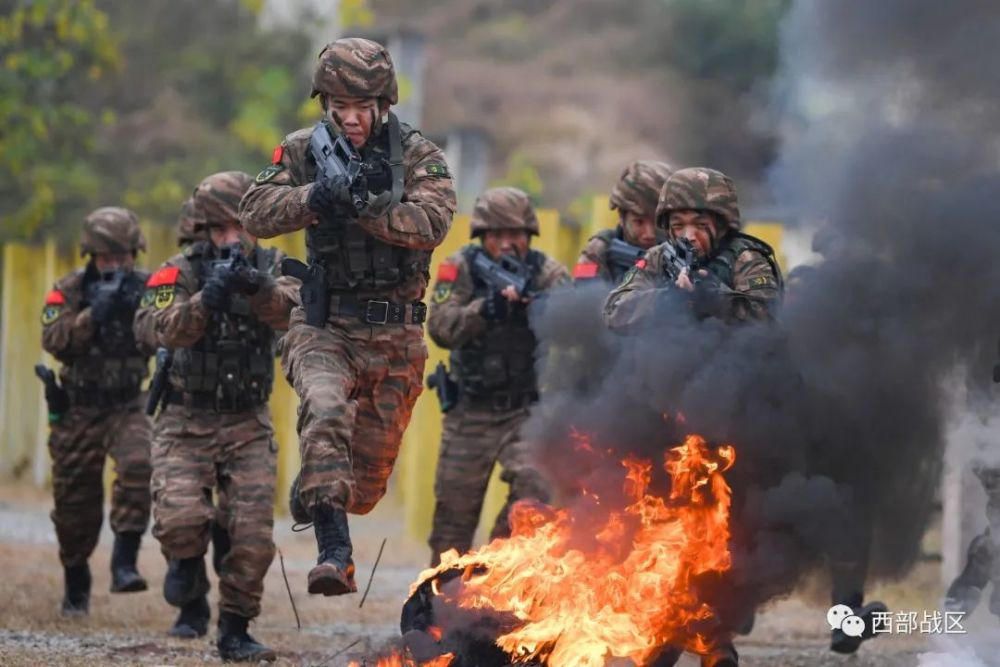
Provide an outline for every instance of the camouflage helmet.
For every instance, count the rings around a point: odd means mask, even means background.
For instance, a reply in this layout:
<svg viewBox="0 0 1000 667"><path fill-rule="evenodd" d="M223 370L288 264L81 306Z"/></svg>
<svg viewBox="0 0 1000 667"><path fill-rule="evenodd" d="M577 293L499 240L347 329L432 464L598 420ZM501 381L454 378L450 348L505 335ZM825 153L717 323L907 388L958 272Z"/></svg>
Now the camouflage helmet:
<svg viewBox="0 0 1000 667"><path fill-rule="evenodd" d="M507 229L524 230L530 235L539 235L539 226L537 216L527 194L521 190L513 187L498 187L486 190L476 200L471 218L471 238L481 236L487 231Z"/></svg>
<svg viewBox="0 0 1000 667"><path fill-rule="evenodd" d="M698 210L711 212L717 214L723 222L724 226L734 230L739 230L741 225L737 194L731 179L719 171L699 167L683 169L675 172L668 178L661 191L656 211L657 223L666 226L666 218L672 211L683 210Z"/></svg>
<svg viewBox="0 0 1000 667"><path fill-rule="evenodd" d="M652 219L655 215L659 196L663 185L673 171L672 167L665 163L657 161L637 160L626 166L612 189L609 202L611 210L617 210L622 213L631 212L636 215Z"/></svg>
<svg viewBox="0 0 1000 667"><path fill-rule="evenodd" d="M88 254L114 254L135 253L146 248L146 241L138 224L138 218L132 211L119 207L102 207L89 214L84 221L80 244L82 256Z"/></svg>
<svg viewBox="0 0 1000 667"><path fill-rule="evenodd" d="M199 216L207 227L222 225L232 222L239 223L238 210L241 199L253 183L253 179L249 174L239 171L228 171L213 174L203 179L195 189L191 199L195 210L194 215Z"/></svg>
<svg viewBox="0 0 1000 667"><path fill-rule="evenodd" d="M365 98L380 98L391 104L398 103L398 88L393 64L388 50L377 42L360 38L343 38L328 44L320 53L314 70L311 98L322 93L338 97Z"/></svg>
<svg viewBox="0 0 1000 667"><path fill-rule="evenodd" d="M189 197L182 205L176 228L176 241L178 246L184 246L199 241L208 239L205 219L201 212L194 204L193 197Z"/></svg>

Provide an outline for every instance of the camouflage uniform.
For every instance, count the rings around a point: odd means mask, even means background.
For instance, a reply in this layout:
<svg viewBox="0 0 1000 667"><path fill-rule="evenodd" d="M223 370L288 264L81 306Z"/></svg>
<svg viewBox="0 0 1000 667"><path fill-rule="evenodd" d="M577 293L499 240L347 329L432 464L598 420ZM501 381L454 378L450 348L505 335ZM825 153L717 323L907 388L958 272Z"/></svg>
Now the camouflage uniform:
<svg viewBox="0 0 1000 667"><path fill-rule="evenodd" d="M578 281L599 278L614 285L619 284L624 276L634 263L623 264L611 262L608 254L609 246L614 238L637 247L637 240L628 236L624 220L625 214L629 212L644 218L655 219L658 197L663 185L673 170L669 165L661 162L639 160L631 163L625 168L612 190L609 201L610 209L619 211L620 221L614 228L603 230L592 236L584 247L573 271L573 280ZM656 236L656 244L666 241L666 234L658 228Z"/></svg>
<svg viewBox="0 0 1000 667"><path fill-rule="evenodd" d="M131 320L148 274L137 269L123 275L122 295L114 312L97 325L92 318L92 291L103 279L92 260L85 269L73 272L58 281L47 296L42 316L43 330L42 347L63 363L59 376L68 395L70 408L63 415L50 415L51 428L49 440L55 507L51 515L60 547L60 559L64 567L78 573L89 595L89 571L86 564L98 541L103 511L103 471L106 455L115 461L116 478L113 484L110 523L117 539L113 557L119 558L122 538L130 543L130 569L134 574L135 552L148 523L150 508L150 424L142 409L141 384L146 375L150 350L137 342L132 332ZM96 210L86 218L81 246L84 253L124 254L146 248L134 214L126 209L109 207ZM135 581L124 589L115 577L112 590L145 590L145 582ZM76 611L87 611L84 600Z"/></svg>
<svg viewBox="0 0 1000 667"><path fill-rule="evenodd" d="M203 556L206 552L216 511L211 501L211 489L218 488L220 499L218 514L232 544L221 563L219 610L248 620L259 615L263 580L274 556L272 533L277 451L267 403L272 388L276 330L285 329L299 283L280 274L281 253L242 243L249 265L257 270L255 289L235 293L226 309L210 309L204 302L204 290L217 273L211 263L223 252L210 243L195 243L166 262L149 280L141 308L136 317L136 331L156 345L174 350L168 398L154 425L153 453L154 534L171 565L164 591L169 603L182 607L200 600L207 591ZM238 202L252 181L249 174L225 172L207 177L194 192L194 203L210 225L236 222ZM171 571L188 567L196 584L172 588Z"/></svg>
<svg viewBox="0 0 1000 667"><path fill-rule="evenodd" d="M731 321L769 318L781 297L782 279L772 250L766 243L741 232L738 204L732 182L720 172L702 168L682 169L670 176L663 188L657 208L657 219L665 226L671 210L704 210L714 213L725 227L710 256L699 263L717 280L713 283L706 281L696 288L692 301L699 316L712 316ZM621 284L609 294L604 311L605 323L614 330L627 330L656 311L664 294L678 292L664 271L664 256L666 245L674 243L673 239L650 249L645 256L626 276Z"/></svg>
<svg viewBox="0 0 1000 667"><path fill-rule="evenodd" d="M471 269L475 256L486 251L478 244L469 244L439 267L428 324L429 334L438 345L451 350L451 369L459 384L459 403L444 415L444 429L435 483L436 505L430 544L435 565L441 553L453 547L464 554L471 546L487 485L494 465L498 460L503 468L502 479L510 484L510 494L494 525L490 538L510 535L506 516L512 503L523 498L548 499L546 488L530 457L527 443L521 440L518 432L538 394L534 363L536 340L528 324L527 308L516 305L505 319L490 322L481 314L489 288ZM489 229L525 229L530 234L538 234L538 221L525 194L512 188L494 188L477 199L472 221L473 237ZM538 251L530 250L525 260L532 273L531 286L543 292L570 279L565 267Z"/></svg>
<svg viewBox="0 0 1000 667"><path fill-rule="evenodd" d="M273 154L273 164L263 170L241 203L241 220L249 232L266 239L305 228L309 263L326 271L324 304L329 306L324 327L308 325L302 307L292 313L290 328L282 343L282 362L285 375L301 399L298 427L302 464L295 504L315 520L317 507L328 508L337 524L337 544L349 545L345 512L367 514L384 494L415 401L420 394L427 351L422 330L425 308L421 301L427 285L430 253L447 234L457 202L443 154L436 146L390 113L373 124L371 136L360 151L366 174L365 207L359 212L349 204L317 214L308 202L326 182L316 179L316 165L308 149L313 128L290 133ZM314 94L378 99L392 105L398 98L389 52L376 43L360 39L342 39L329 45L320 56L314 78ZM344 552L338 594L353 590L353 566ZM331 594L325 584L310 584L310 591ZM315 522L318 542L324 522ZM321 563L325 547L320 543Z"/></svg>

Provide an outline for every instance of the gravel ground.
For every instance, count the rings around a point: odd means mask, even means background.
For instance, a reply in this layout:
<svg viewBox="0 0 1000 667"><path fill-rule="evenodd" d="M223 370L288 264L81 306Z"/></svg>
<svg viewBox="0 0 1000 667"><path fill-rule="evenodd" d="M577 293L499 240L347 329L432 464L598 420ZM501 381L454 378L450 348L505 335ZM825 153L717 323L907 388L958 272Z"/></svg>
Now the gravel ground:
<svg viewBox="0 0 1000 667"><path fill-rule="evenodd" d="M0 591L0 665L15 667L58 665L89 667L100 665L191 666L220 664L211 637L193 642L166 638L164 632L173 620L174 610L163 602L160 593L165 566L154 539L146 537L140 556L140 569L153 586L145 593L110 596L108 563L111 534L106 528L91 564L94 580L90 617L68 621L58 614L62 585L54 535L47 514L51 501L45 493L19 485L0 488ZM262 616L251 626L251 633L280 652L279 665L342 667L349 656L363 654L398 636L399 610L410 586L428 557L424 546L406 539L392 503L384 503L374 514L353 520L359 586L367 581L382 538L389 539L364 608L357 608L361 597L325 598L306 595L305 577L315 558L311 532L293 534L287 521L278 520L276 535L303 627L298 632L277 557L266 579ZM991 667L1000 665L1000 624L984 610L965 623L971 634L934 637L923 635L881 637L865 644L858 654L849 658L829 652L822 581L812 581L793 597L774 603L759 614L754 633L737 641L743 666ZM887 601L895 609L917 610L934 609L940 593L936 566L928 563L903 581L874 589L873 596ZM680 664L687 667L699 665L697 658L685 655ZM357 641L347 654L333 654Z"/></svg>

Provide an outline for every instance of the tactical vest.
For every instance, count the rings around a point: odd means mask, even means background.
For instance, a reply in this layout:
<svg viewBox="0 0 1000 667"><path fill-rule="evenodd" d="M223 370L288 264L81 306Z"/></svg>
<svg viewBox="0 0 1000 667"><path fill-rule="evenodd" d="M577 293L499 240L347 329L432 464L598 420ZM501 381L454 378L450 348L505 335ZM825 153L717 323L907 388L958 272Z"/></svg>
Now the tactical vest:
<svg viewBox="0 0 1000 667"><path fill-rule="evenodd" d="M135 341L132 322L144 289L147 276L144 272L133 272L129 277L125 289L129 308L95 329L92 343L85 356L74 359L62 375L64 386L70 395L72 404L87 407L109 407L120 406L133 400L141 393L141 384L148 371L147 357L140 352ZM91 265L87 267L81 285L82 303L86 305L87 287L99 277Z"/></svg>
<svg viewBox="0 0 1000 667"><path fill-rule="evenodd" d="M734 268L737 259L744 251L751 250L759 252L766 258L774 273L780 291L783 291L783 278L772 247L762 240L741 232L730 232L725 238L719 250L704 266L729 288L733 288Z"/></svg>
<svg viewBox="0 0 1000 667"><path fill-rule="evenodd" d="M319 263L326 267L327 287L334 291L385 291L400 285L419 273L428 281L431 252L411 249L389 244L371 235L358 224L356 211L344 210L321 219L320 224L310 226L306 233L307 258L310 264ZM368 192L374 195L389 192L393 185L393 167L394 163L402 179L402 142L416 131L400 122L390 113L389 120L373 138L362 149L363 173ZM312 163L313 157L309 153L307 159Z"/></svg>
<svg viewBox="0 0 1000 667"><path fill-rule="evenodd" d="M184 395L174 399L192 407L220 412L240 412L253 409L267 402L273 386L273 369L275 349L275 334L269 326L260 322L252 315L237 315L230 313L213 313L208 321L205 335L190 347L175 349L171 372L175 386L181 386ZM189 251L188 258L198 279L198 290L202 289L207 279L214 248L210 246ZM256 248L250 260L260 272L270 274L275 263L276 250Z"/></svg>
<svg viewBox="0 0 1000 667"><path fill-rule="evenodd" d="M450 353L450 368L458 381L461 393L474 401L488 401L501 409L520 406L537 399L537 381L534 364L537 341L528 323L527 308L515 307L507 319L489 324L485 333ZM546 258L540 251L528 250L527 263L533 276L538 276ZM480 245L468 245L462 251L467 263L471 266L477 254L484 251ZM473 276L473 298L486 297L489 290L485 283Z"/></svg>

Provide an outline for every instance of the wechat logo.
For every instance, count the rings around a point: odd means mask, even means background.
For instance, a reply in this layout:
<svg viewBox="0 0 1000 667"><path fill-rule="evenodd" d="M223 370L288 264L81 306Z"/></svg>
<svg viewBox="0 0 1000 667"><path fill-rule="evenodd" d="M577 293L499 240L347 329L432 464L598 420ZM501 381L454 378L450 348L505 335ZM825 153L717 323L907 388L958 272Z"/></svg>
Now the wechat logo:
<svg viewBox="0 0 1000 667"><path fill-rule="evenodd" d="M849 606L841 604L835 605L828 610L826 618L832 630L840 630L846 635L852 637L861 637L865 630L865 624L863 619L855 615L853 611Z"/></svg>

